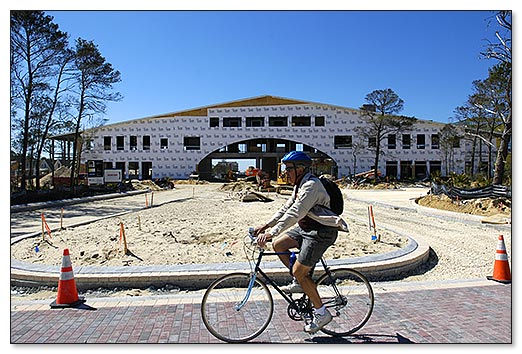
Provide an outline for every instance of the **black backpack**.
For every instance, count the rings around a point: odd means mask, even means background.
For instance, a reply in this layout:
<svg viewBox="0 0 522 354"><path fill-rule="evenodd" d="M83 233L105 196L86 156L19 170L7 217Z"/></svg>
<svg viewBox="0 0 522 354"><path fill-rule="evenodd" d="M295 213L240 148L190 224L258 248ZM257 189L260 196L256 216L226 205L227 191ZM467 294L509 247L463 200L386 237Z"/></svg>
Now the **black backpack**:
<svg viewBox="0 0 522 354"><path fill-rule="evenodd" d="M344 202L342 193L337 184L333 181L325 176L320 176L319 179L322 183L328 194L330 198L330 207L329 209L338 215L342 215L344 208Z"/></svg>

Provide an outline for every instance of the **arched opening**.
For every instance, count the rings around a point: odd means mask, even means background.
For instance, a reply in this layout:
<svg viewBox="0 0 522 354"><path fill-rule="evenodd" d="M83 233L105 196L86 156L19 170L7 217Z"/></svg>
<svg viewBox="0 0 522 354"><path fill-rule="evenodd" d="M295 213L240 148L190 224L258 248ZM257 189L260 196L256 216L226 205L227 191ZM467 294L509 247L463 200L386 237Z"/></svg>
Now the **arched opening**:
<svg viewBox="0 0 522 354"><path fill-rule="evenodd" d="M278 163L286 153L294 150L303 151L309 154L315 163L316 173L327 173L337 177L337 163L328 155L309 145L285 139L258 138L254 139L240 141L224 146L212 152L199 162L198 167L198 174L201 179L210 180L220 179L221 176L213 175L213 168L219 161L238 161L237 166L231 163L230 168L238 168L241 174L248 164L262 170L269 175L271 179L276 179Z"/></svg>

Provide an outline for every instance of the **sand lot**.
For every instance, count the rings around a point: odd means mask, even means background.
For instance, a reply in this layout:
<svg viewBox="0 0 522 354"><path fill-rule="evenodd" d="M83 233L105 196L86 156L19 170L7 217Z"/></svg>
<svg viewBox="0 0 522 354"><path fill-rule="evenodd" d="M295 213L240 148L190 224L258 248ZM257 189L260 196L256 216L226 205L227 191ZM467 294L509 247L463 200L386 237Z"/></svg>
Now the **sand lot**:
<svg viewBox="0 0 522 354"><path fill-rule="evenodd" d="M62 260L62 250L66 247L70 249L73 268L83 265L114 266L131 265L242 262L246 260L243 250L242 241L249 227L261 225L284 203L288 196L269 193L272 202L240 202L241 191L228 188L222 190L222 184L183 185L179 184L175 190L157 192L157 199L173 200L162 205L52 233L52 239L44 242L38 237L29 238L16 243L11 247L11 256L22 261L38 264L60 265ZM382 242L373 243L368 225L367 206L374 201L385 200L403 192L396 190L381 191L366 193L366 202L357 201L358 191L345 189L345 210L343 216L350 226L350 233L340 233L336 244L327 251L326 257L331 259L360 256L394 251L406 244L407 238L393 232L424 240L432 250L429 261L401 281L430 281L484 278L492 274L498 235L503 233L510 262L512 254L510 225L499 226L477 223L470 223L432 217L406 209L375 207L377 228ZM87 295L92 296L139 296L176 291L181 289L100 289ZM56 297L56 289L39 288L25 289L11 287L11 299L52 299ZM483 210L485 205L492 205L484 203L481 208L474 208L467 213L475 214L487 211L486 215L499 214L511 218L511 208L499 209L498 204L490 210ZM430 207L451 210L455 208L455 203L438 197L435 202L429 199ZM105 205L112 204L112 209L127 209L125 203L131 204L132 198L127 197L120 200L97 202ZM124 225L129 254L123 255L123 246L120 240L120 221ZM82 206L81 210L97 210L97 203ZM414 196L426 192L426 188L414 188ZM137 197L142 204L143 194ZM34 218L39 219L37 211Z"/></svg>
<svg viewBox="0 0 522 354"><path fill-rule="evenodd" d="M205 184L196 186L197 190L196 198L184 198L180 201L157 206L121 216L98 221L86 225L53 232L51 240L48 236L44 242L41 237L25 239L13 245L11 251L11 257L30 263L38 264L61 265L63 248L69 248L72 262L75 267L83 265L111 266L238 262L246 261L242 243L250 226L259 226L269 219L276 210L283 205L288 196L272 193L268 194L273 202L240 202L241 192L221 189L222 184ZM326 252L326 257L331 259L348 258L394 251L406 245L408 239L380 229L381 241L377 243L371 242L371 233L366 222L352 220L347 214L345 218L350 227L350 233L340 232L337 242ZM164 193L172 193L173 199L186 194L188 186L179 186L179 190ZM123 253L124 244L120 236L120 222L123 224L128 253Z"/></svg>

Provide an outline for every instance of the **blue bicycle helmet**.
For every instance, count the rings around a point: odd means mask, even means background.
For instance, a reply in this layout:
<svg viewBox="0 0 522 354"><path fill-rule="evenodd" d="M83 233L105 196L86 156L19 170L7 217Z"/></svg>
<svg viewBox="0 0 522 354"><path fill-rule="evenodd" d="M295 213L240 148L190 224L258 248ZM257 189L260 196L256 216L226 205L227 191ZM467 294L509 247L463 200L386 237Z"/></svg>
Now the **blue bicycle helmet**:
<svg viewBox="0 0 522 354"><path fill-rule="evenodd" d="M312 161L312 160L309 155L303 152L299 151L292 151L288 153L282 158L282 162L284 163L291 162L289 163L299 164L307 166L311 165Z"/></svg>

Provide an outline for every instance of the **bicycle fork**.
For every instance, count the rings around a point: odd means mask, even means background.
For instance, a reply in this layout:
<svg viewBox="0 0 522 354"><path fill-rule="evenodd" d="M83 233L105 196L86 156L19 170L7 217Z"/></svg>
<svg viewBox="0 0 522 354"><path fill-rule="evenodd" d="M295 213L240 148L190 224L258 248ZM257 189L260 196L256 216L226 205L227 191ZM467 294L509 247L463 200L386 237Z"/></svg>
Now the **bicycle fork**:
<svg viewBox="0 0 522 354"><path fill-rule="evenodd" d="M249 283L245 296L242 301L234 306L234 308L236 311L240 311L242 308L247 302L249 298L257 276L255 272L254 271L251 275L249 282Z"/></svg>

